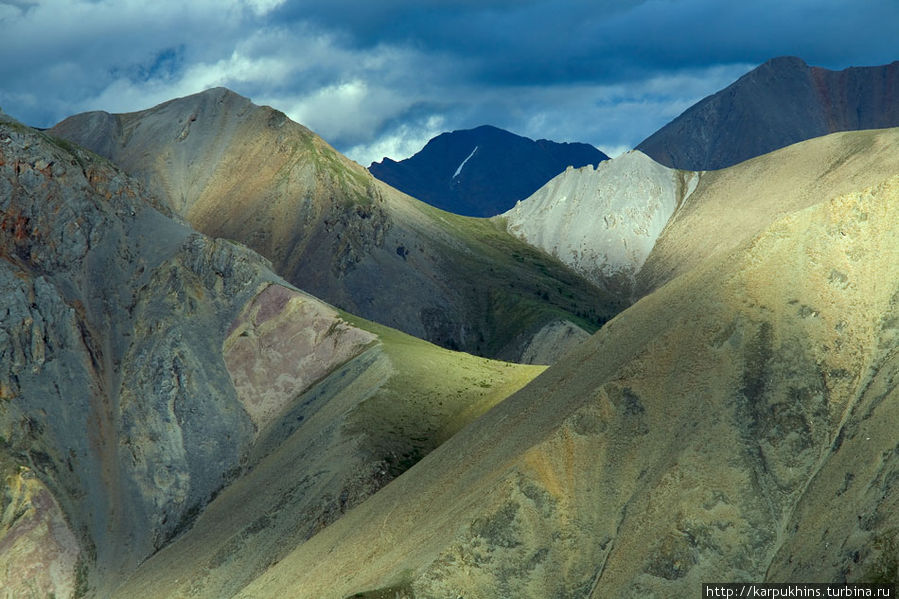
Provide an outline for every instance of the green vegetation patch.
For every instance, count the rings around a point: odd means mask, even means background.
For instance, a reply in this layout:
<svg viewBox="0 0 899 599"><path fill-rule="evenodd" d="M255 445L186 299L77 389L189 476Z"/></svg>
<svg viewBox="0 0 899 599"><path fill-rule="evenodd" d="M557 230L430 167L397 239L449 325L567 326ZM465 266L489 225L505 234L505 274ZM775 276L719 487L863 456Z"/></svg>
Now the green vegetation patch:
<svg viewBox="0 0 899 599"><path fill-rule="evenodd" d="M394 371L387 383L372 396L361 404L349 418L347 426L350 432L370 435L375 444L374 451L378 452L394 477L406 470L470 422L521 388L542 372L546 367L503 362L445 349L398 331L343 312L342 317L353 325L379 335L384 351L393 365Z"/></svg>

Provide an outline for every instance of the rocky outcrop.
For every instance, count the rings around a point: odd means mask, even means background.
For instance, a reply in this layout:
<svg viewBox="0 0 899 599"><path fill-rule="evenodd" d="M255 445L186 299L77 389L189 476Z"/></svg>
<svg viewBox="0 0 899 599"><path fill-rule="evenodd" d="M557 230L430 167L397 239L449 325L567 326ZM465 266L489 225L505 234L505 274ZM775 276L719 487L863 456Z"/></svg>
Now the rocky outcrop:
<svg viewBox="0 0 899 599"><path fill-rule="evenodd" d="M578 169L568 169L502 216L510 233L558 258L596 284L629 299L633 288L635 275L639 271L670 217L696 187L700 174L677 171L662 166L638 151L633 151L599 165L595 170L589 166Z"/></svg>
<svg viewBox="0 0 899 599"><path fill-rule="evenodd" d="M341 308L452 349L518 361L523 350L522 336L560 318L592 332L622 307L616 299L602 292L557 261L549 259L490 224L440 212L389 187L340 154L313 133L272 108L255 106L247 99L220 87L136 113L116 115L89 113L68 118L50 131L107 157L138 177L176 212L205 234L240 241L270 259L276 271L300 288Z"/></svg>
<svg viewBox="0 0 899 599"><path fill-rule="evenodd" d="M1 472L4 488L0 501L0 572L2 576L4 595L11 597L70 597L83 589L81 548L54 496L27 466L15 466L7 462Z"/></svg>
<svg viewBox="0 0 899 599"><path fill-rule="evenodd" d="M551 364L555 362L564 354L588 339L590 335L586 331L567 321L558 321L544 326L530 341L522 354L522 362L530 364Z"/></svg>
<svg viewBox="0 0 899 599"><path fill-rule="evenodd" d="M364 347L378 339L375 335L348 325L339 318L335 309L278 285L270 285L250 302L232 324L224 344L224 359L239 399L258 430L277 420L295 397L329 374L334 368L359 354Z"/></svg>
<svg viewBox="0 0 899 599"><path fill-rule="evenodd" d="M693 170L720 169L797 142L835 132L899 126L899 61L887 65L872 67L853 67L838 72L810 66L797 57L779 57L764 63L723 90L702 100L639 144L637 148L662 164L674 168Z"/></svg>
<svg viewBox="0 0 899 599"><path fill-rule="evenodd" d="M501 213L533 193L549 180L570 166L577 168L587 165L596 165L609 157L591 145L582 143L559 143L543 139L534 141L488 125L471 129L443 133L428 142L423 149L411 157L397 162L387 158L371 164L368 169L375 177L408 194L439 208L453 213L478 217L490 217Z"/></svg>
<svg viewBox="0 0 899 599"><path fill-rule="evenodd" d="M270 540L291 548L419 460L448 434L538 373L540 369L484 362L465 372L492 371L478 394L460 392L462 375L411 376L407 366L384 350L383 336L350 324L335 309L294 288L273 273L267 260L234 242L209 239L159 211L138 183L103 159L0 116L0 411L0 472L8 484L0 505L0 560L5 570L4 589L104 598L143 561L190 528L209 502L249 471L266 472L260 462L277 452L296 465L298 454L305 460L292 474L290 499L301 524L272 533ZM377 410L383 426L361 428L352 421L380 400L392 408ZM412 348L409 363L434 361L438 349L420 341L403 341ZM442 399L433 406L410 400L424 394ZM284 445L291 438L303 451L285 454ZM389 401L392 393L409 398L406 403ZM452 363L455 354L447 351L443 362ZM326 463L329 476L317 479Z"/></svg>

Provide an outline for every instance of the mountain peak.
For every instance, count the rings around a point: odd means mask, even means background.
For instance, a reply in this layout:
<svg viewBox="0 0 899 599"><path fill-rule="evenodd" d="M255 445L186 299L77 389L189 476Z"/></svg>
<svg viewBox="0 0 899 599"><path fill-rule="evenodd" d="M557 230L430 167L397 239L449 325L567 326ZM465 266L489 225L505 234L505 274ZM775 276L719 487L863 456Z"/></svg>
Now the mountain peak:
<svg viewBox="0 0 899 599"><path fill-rule="evenodd" d="M836 71L810 66L799 57L783 56L771 59L748 73L726 88L699 101L636 147L663 165L688 170L713 170L726 167L800 141L834 132L899 126L899 70L895 64L870 67L854 67Z"/></svg>
<svg viewBox="0 0 899 599"><path fill-rule="evenodd" d="M171 100L170 102L175 102L184 100L204 98L215 99L239 99L249 102L250 99L228 88L221 86L208 88L199 92Z"/></svg>
<svg viewBox="0 0 899 599"><path fill-rule="evenodd" d="M411 157L398 162L387 159L370 165L369 170L377 178L415 197L447 211L470 216L489 217L503 212L530 195L552 178L570 166L578 167L597 164L609 158L593 146L582 143L559 143L543 139L536 141L494 126L485 124L474 128L442 133L429 141L422 150Z"/></svg>
<svg viewBox="0 0 899 599"><path fill-rule="evenodd" d="M795 67L808 68L809 65L801 58L796 56L788 55L786 56L773 57L759 66L779 67Z"/></svg>

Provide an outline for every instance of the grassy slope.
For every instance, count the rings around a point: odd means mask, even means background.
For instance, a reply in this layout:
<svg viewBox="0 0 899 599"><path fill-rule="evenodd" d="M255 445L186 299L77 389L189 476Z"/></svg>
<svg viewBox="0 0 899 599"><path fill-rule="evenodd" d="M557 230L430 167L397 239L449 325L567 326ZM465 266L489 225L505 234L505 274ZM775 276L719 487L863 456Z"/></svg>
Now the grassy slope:
<svg viewBox="0 0 899 599"><path fill-rule="evenodd" d="M774 218L806 207L818 202L873 185L899 171L899 128L838 133L798 143L727 169L702 173L699 185L683 207L677 210L657 241L637 279L637 298L659 288L666 282L695 267L711 256L731 251L765 228Z"/></svg>
<svg viewBox="0 0 899 599"><path fill-rule="evenodd" d="M457 435L376 496L296 550L242 592L240 597L331 597L399 595L485 597L574 595L579 596L684 596L709 579L874 579L895 567L896 556L885 554L897 527L894 437L886 431L897 416L899 399L892 381L899 373L895 354L899 255L894 223L899 222L899 178L882 185L823 201L780 217L772 213L760 234L704 262L620 315L575 353Z"/></svg>
<svg viewBox="0 0 899 599"><path fill-rule="evenodd" d="M247 474L221 493L197 520L192 529L148 561L115 595L121 597L228 597L296 547L422 457L474 419L533 379L545 368L499 362L443 349L408 335L344 313L345 320L380 336L376 344L296 400L297 405L315 400L323 407Z"/></svg>

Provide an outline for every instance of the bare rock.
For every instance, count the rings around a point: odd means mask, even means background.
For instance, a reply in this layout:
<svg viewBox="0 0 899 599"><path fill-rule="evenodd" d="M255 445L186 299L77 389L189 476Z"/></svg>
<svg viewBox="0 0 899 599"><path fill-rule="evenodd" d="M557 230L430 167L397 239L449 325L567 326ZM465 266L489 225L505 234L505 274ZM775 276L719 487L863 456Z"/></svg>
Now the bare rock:
<svg viewBox="0 0 899 599"><path fill-rule="evenodd" d="M639 271L670 217L695 188L698 181L698 173L685 173L664 167L637 150L599 164L595 171L591 166L568 170L554 178L531 196L503 215L509 231L523 240L557 257L596 284L629 298L635 274Z"/></svg>

